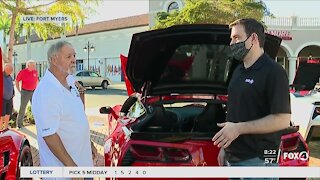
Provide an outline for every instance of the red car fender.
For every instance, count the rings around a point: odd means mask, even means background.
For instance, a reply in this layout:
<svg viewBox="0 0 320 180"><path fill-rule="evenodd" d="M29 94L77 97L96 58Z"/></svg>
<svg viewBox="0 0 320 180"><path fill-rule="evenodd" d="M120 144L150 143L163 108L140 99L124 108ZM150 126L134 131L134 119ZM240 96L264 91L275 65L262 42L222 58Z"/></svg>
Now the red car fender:
<svg viewBox="0 0 320 180"><path fill-rule="evenodd" d="M112 114L108 114L108 128L109 130L107 136L108 134L107 138L105 139L106 141L109 137L108 136L110 136L112 134L115 129L115 127L118 123L117 122L118 117L114 117ZM122 105L117 105L113 107L112 106L112 110L115 111L113 112L119 116L119 113L122 107Z"/></svg>
<svg viewBox="0 0 320 180"><path fill-rule="evenodd" d="M25 135L24 135L17 131L11 129L9 130L5 130L0 136L1 145L0 152L1 153L8 151L10 152L9 166L6 168L7 167L2 167L3 165L4 164L0 164L0 169L0 173L1 173L6 170L7 170L6 178L9 179L16 179L17 167L18 167L20 152L22 147L26 142L28 145ZM3 169L1 169L1 168L5 168Z"/></svg>
<svg viewBox="0 0 320 180"><path fill-rule="evenodd" d="M125 137L123 132L122 131L122 127L125 126L120 123L117 123L115 129L110 136L106 139L104 147L105 161L105 165L108 166L116 166L118 165L117 161L121 155L121 149L123 149L124 148L119 146L122 145L123 145L125 140Z"/></svg>

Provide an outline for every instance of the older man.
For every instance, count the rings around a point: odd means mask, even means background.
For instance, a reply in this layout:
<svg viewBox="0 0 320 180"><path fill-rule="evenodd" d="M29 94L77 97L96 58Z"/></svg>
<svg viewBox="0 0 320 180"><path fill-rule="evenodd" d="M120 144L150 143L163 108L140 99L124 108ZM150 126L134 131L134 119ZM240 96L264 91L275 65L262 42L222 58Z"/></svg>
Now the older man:
<svg viewBox="0 0 320 180"><path fill-rule="evenodd" d="M75 51L71 44L65 41L59 41L51 46L48 51L47 55L49 63L49 68L40 82L33 96L32 110L36 123L40 157L40 166L93 166L93 159L92 155L95 155L96 151L95 147L90 142L90 136L89 125L84 110L84 106L80 98L79 92L75 86L74 79L70 76L74 72L76 59L75 58Z"/></svg>
<svg viewBox="0 0 320 180"><path fill-rule="evenodd" d="M16 86L17 90L21 93L21 101L19 112L17 119L17 124L18 128L22 128L23 126L23 121L25 113L26 107L29 101L32 102L32 96L35 89L38 83L38 73L36 69L36 62L33 60L28 60L26 64L26 68L20 71L17 76L16 79Z"/></svg>
<svg viewBox="0 0 320 180"><path fill-rule="evenodd" d="M13 66L10 64L6 64L4 65L3 78L3 95L2 104L2 114L0 120L0 130L3 130L8 128L8 124L10 117L11 113L12 115L13 105L14 90L13 81L13 77L12 79L11 74L13 71Z"/></svg>

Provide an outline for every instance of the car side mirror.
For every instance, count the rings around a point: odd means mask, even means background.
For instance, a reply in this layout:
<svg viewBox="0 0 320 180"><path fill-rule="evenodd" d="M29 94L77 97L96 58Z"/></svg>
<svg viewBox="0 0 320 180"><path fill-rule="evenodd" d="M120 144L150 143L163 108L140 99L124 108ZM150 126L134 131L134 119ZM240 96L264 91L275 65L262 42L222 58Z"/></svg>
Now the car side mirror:
<svg viewBox="0 0 320 180"><path fill-rule="evenodd" d="M107 107L101 107L99 110L100 114L108 114L112 113L113 110L112 109L110 106L105 106Z"/></svg>
<svg viewBox="0 0 320 180"><path fill-rule="evenodd" d="M110 114L116 119L120 118L119 117L119 115L117 115L115 111L109 106L105 106L107 107L101 107L99 110L100 114Z"/></svg>

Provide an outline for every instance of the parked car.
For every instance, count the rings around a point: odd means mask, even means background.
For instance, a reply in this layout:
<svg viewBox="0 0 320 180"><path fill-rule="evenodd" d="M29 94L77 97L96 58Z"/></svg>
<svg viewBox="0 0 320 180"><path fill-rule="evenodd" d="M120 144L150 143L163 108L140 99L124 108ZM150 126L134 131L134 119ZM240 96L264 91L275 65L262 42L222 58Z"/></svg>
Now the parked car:
<svg viewBox="0 0 320 180"><path fill-rule="evenodd" d="M90 87L93 89L95 89L95 87L102 87L103 89L107 89L107 88L111 83L110 79L109 79L105 77L101 77L98 73L91 71L83 70L75 73L75 77L78 82L83 86L86 87Z"/></svg>
<svg viewBox="0 0 320 180"><path fill-rule="evenodd" d="M123 104L112 107L101 107L100 112L108 115L110 134L105 141L105 166L218 166L217 159L219 148L212 143L212 136L221 129L216 124L225 121L227 101L227 87L234 69L239 63L230 56L230 31L227 25L206 25L186 25L174 26L166 29L150 31L134 34L131 43L127 62L126 73L124 74L131 84L134 91ZM307 166L309 162L308 157L304 160L295 160L286 158L282 153L297 152L309 152L307 145L299 133L297 127L291 127L282 132L280 154L276 158L281 166ZM267 34L265 50L273 59L277 53L282 39Z"/></svg>
<svg viewBox="0 0 320 180"><path fill-rule="evenodd" d="M320 91L319 87L320 77L320 60L310 59L299 63L294 81L292 85L291 95L292 117L292 121L301 127L299 131L306 140L308 142L312 140L316 140L320 138Z"/></svg>

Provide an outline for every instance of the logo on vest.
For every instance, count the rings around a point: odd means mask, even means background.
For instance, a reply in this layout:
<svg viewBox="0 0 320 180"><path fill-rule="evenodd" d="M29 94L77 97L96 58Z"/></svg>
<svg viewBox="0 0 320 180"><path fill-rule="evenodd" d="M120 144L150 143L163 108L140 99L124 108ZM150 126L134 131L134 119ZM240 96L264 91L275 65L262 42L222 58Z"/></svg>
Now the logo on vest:
<svg viewBox="0 0 320 180"><path fill-rule="evenodd" d="M254 80L252 79L245 79L245 82L251 84L255 83L254 82Z"/></svg>

